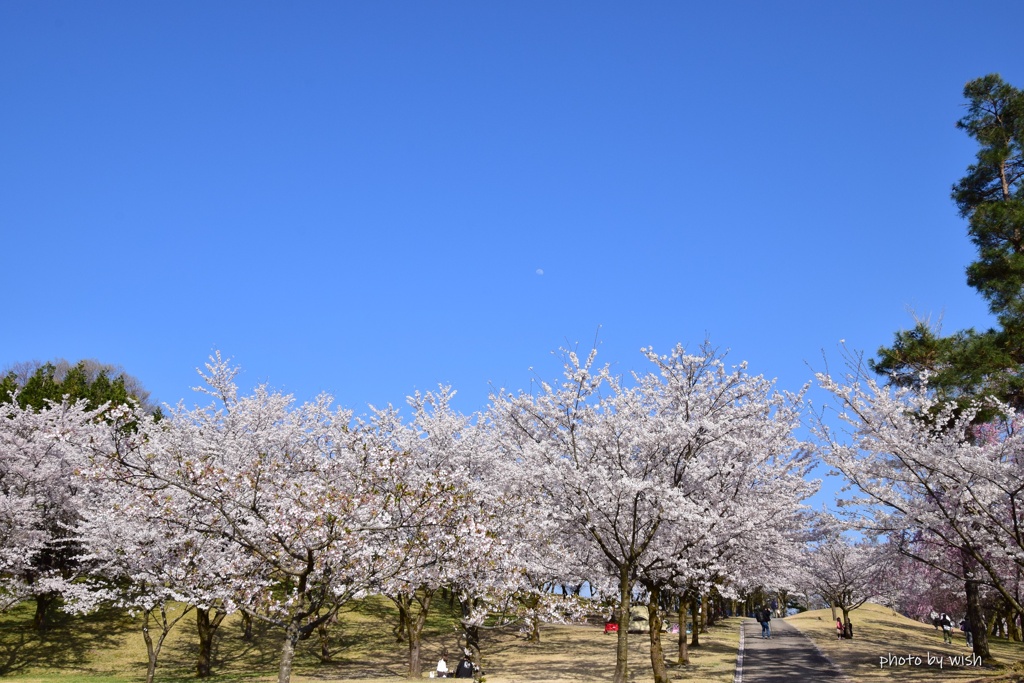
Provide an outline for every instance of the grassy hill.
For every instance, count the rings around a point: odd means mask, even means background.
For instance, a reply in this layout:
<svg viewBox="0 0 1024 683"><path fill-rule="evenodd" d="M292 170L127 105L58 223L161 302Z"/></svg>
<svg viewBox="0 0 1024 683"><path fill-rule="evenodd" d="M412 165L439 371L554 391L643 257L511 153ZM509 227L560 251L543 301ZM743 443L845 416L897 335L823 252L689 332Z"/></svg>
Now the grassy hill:
<svg viewBox="0 0 1024 683"><path fill-rule="evenodd" d="M0 674L6 680L28 683L136 683L144 680L147 660L140 619L110 610L83 617L60 616L42 637L31 629L31 610L26 606L0 616ZM543 627L541 643L528 643L520 633L486 632L481 655L487 683L566 683L610 680L614 669L615 637L596 625L550 625ZM372 599L354 603L332 628L330 646L334 655L331 664L318 661L319 643L315 638L299 644L292 681L303 683L343 680L367 683L403 679L407 656L405 645L397 642L392 632L398 613L386 600ZM275 681L282 632L256 624L253 641L243 641L240 618L229 616L219 630L215 644L213 681ZM672 670L678 680L731 683L735 666L739 619L727 620L701 637L702 647L691 650L692 666ZM193 681L196 654L195 617L189 613L175 628L163 646L156 681ZM424 635L424 670L432 670L443 647L454 653L459 651L455 615L444 606L429 619ZM631 678L639 683L651 680L647 635L630 635ZM671 652L674 636L666 635L666 649Z"/></svg>
<svg viewBox="0 0 1024 683"><path fill-rule="evenodd" d="M820 650L830 657L852 681L868 683L879 681L941 681L945 683L955 681L995 680L988 677L997 676L1003 680L1017 680L1006 669L988 670L958 663L958 659L971 654L961 633L955 630L953 645L943 644L942 633L929 624L925 624L906 618L885 607L869 603L850 613L855 635L853 640L837 640L834 621L829 609L805 612L785 619L813 640ZM1006 665L1024 661L1024 645L1003 639L990 639L990 647L995 658ZM916 658L910 661L881 663L880 659L889 655ZM940 669L938 661L940 657L943 663Z"/></svg>

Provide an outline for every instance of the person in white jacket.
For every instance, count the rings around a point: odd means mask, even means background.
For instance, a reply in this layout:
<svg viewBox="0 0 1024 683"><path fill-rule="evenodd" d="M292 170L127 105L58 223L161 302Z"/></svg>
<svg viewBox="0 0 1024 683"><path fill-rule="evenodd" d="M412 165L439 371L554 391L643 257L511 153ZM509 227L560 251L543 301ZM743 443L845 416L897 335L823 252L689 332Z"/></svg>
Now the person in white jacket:
<svg viewBox="0 0 1024 683"><path fill-rule="evenodd" d="M447 678L449 675L449 670L447 666L446 658L443 655L439 660L437 664L435 673L437 678Z"/></svg>

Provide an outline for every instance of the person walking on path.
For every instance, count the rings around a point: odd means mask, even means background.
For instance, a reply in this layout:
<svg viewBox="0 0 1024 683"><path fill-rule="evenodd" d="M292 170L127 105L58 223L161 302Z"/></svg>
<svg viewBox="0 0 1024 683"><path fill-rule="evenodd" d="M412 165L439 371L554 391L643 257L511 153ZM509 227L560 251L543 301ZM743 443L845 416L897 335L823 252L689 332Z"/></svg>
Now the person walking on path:
<svg viewBox="0 0 1024 683"><path fill-rule="evenodd" d="M771 611L766 607L761 614L762 638L767 639L771 638L771 628L770 624L771 620Z"/></svg>
<svg viewBox="0 0 1024 683"><path fill-rule="evenodd" d="M952 630L952 622L948 614L942 612L940 619L940 624L943 635L943 639L944 643L952 644L952 638L951 634Z"/></svg>
<svg viewBox="0 0 1024 683"><path fill-rule="evenodd" d="M973 637L969 622L966 617L960 621L960 630L965 634L966 643L969 648L973 648Z"/></svg>

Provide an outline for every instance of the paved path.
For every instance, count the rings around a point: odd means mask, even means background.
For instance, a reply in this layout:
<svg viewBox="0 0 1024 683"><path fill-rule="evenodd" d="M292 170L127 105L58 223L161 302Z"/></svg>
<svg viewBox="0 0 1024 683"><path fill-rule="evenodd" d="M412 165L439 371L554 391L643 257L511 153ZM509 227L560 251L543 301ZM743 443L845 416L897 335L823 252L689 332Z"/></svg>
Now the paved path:
<svg viewBox="0 0 1024 683"><path fill-rule="evenodd" d="M761 625L752 619L743 619L743 650L741 665L737 674L736 683L837 683L845 680L831 663L815 647L809 639L788 623L775 619L771 620L772 634L771 639L761 639Z"/></svg>

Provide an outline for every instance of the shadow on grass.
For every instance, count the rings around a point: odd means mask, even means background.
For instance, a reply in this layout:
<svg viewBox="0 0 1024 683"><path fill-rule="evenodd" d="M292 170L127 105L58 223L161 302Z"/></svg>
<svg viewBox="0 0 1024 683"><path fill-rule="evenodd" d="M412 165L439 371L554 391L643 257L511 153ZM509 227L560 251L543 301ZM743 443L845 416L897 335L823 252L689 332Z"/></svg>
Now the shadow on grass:
<svg viewBox="0 0 1024 683"><path fill-rule="evenodd" d="M215 631L211 661L212 675L219 679L242 679L276 674L278 667L283 634L283 630L258 619L253 620L251 639L244 639L240 620L229 618ZM168 643L160 657L159 679L179 681L196 679L199 646L194 618L185 620L175 628L181 630L178 637Z"/></svg>
<svg viewBox="0 0 1024 683"><path fill-rule="evenodd" d="M134 629L133 621L118 610L103 609L85 616L73 616L62 613L55 614L47 631L37 632L32 625L32 608L22 606L7 614L0 623L0 676L29 671L36 668L57 669L73 669L87 666L91 651L116 647L126 632Z"/></svg>
<svg viewBox="0 0 1024 683"><path fill-rule="evenodd" d="M828 610L824 610L814 619L814 612L794 617L795 625L818 642L818 646L853 680L869 682L897 681L922 682L935 680L956 681L974 680L995 673L1000 670L973 666L963 658L971 654L960 631L954 631L952 644L943 643L941 631L898 615L886 608L868 604L861 610L853 611L854 640L837 641ZM1024 655L1022 645L989 638L994 658L1005 664L1020 660ZM914 656L914 663L888 663L881 661L891 653L895 656ZM937 665L940 658L944 661L942 668ZM918 665L916 657L921 657L922 663Z"/></svg>

